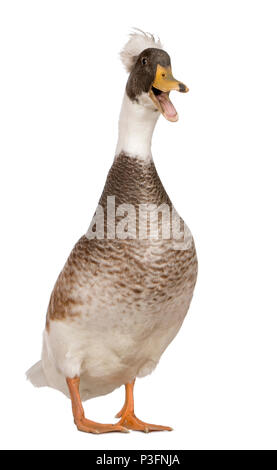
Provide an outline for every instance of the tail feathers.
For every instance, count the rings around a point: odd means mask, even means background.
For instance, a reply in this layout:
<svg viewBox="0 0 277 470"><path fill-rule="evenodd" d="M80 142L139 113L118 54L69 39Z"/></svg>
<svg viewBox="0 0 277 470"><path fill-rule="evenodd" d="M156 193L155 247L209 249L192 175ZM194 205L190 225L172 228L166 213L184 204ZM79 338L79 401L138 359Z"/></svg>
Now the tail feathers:
<svg viewBox="0 0 277 470"><path fill-rule="evenodd" d="M46 378L45 377L42 366L42 361L39 361L33 365L26 373L26 376L29 381L36 387L40 387L47 386Z"/></svg>

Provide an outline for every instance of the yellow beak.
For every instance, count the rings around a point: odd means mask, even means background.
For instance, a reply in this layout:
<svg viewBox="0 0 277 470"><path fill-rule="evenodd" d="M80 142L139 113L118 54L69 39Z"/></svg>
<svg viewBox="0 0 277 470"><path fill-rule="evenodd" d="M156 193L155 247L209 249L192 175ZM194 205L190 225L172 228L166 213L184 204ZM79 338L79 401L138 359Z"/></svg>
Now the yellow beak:
<svg viewBox="0 0 277 470"><path fill-rule="evenodd" d="M157 89L163 92L168 92L174 90L185 93L189 91L188 87L181 82L180 82L173 77L171 67L162 67L162 66L158 64L157 66L155 79L152 86Z"/></svg>

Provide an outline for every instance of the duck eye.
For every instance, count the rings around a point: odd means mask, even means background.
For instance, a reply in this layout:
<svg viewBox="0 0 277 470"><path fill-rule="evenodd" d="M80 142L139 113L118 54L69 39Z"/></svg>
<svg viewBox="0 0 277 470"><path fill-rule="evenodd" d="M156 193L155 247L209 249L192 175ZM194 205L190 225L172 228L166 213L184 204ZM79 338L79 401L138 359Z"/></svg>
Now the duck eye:
<svg viewBox="0 0 277 470"><path fill-rule="evenodd" d="M142 64L145 65L147 64L147 59L146 58L142 58Z"/></svg>

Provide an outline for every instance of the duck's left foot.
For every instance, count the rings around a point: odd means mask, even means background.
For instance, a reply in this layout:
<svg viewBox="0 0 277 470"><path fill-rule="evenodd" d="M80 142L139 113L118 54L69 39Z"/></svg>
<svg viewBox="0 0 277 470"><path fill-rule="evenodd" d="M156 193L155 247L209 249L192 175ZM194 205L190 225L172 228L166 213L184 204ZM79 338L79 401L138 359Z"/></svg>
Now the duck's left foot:
<svg viewBox="0 0 277 470"><path fill-rule="evenodd" d="M131 430L141 431L146 433L156 431L172 431L172 427L151 424L143 422L136 417L134 413L134 399L133 392L135 380L131 383L127 383L125 386L125 402L123 407L120 411L116 416L117 418L121 418L117 424Z"/></svg>
<svg viewBox="0 0 277 470"><path fill-rule="evenodd" d="M170 431L174 430L171 427L151 424L142 421L136 417L134 413L126 411L124 411L121 418L117 425L123 426L125 428L136 431L141 431L147 433L155 431Z"/></svg>

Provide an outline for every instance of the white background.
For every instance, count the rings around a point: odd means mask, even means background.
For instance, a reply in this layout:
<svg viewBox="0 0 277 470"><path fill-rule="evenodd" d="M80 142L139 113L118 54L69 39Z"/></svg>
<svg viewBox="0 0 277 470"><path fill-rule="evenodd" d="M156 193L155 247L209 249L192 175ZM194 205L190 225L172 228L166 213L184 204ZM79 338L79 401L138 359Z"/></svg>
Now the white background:
<svg viewBox="0 0 277 470"><path fill-rule="evenodd" d="M276 307L276 149L277 80L276 57L276 1L142 1L2 1L0 5L1 233L1 413L1 448L18 449L241 449L277 448ZM172 200L194 234L199 258L199 277L190 311L179 334L167 350L154 374L138 381L136 388L136 412L141 419L175 427L173 433L89 435L77 432L73 424L70 401L54 389L34 389L25 379L23 372L39 359L47 305L52 287L73 245L88 227L113 159L117 136L117 121L127 76L117 56L133 26L158 34L171 57L174 75L190 87L188 95L171 94L181 120L172 124L160 117L153 139L153 155L161 178ZM123 387L110 395L86 402L87 417L109 423L123 403L124 391Z"/></svg>

